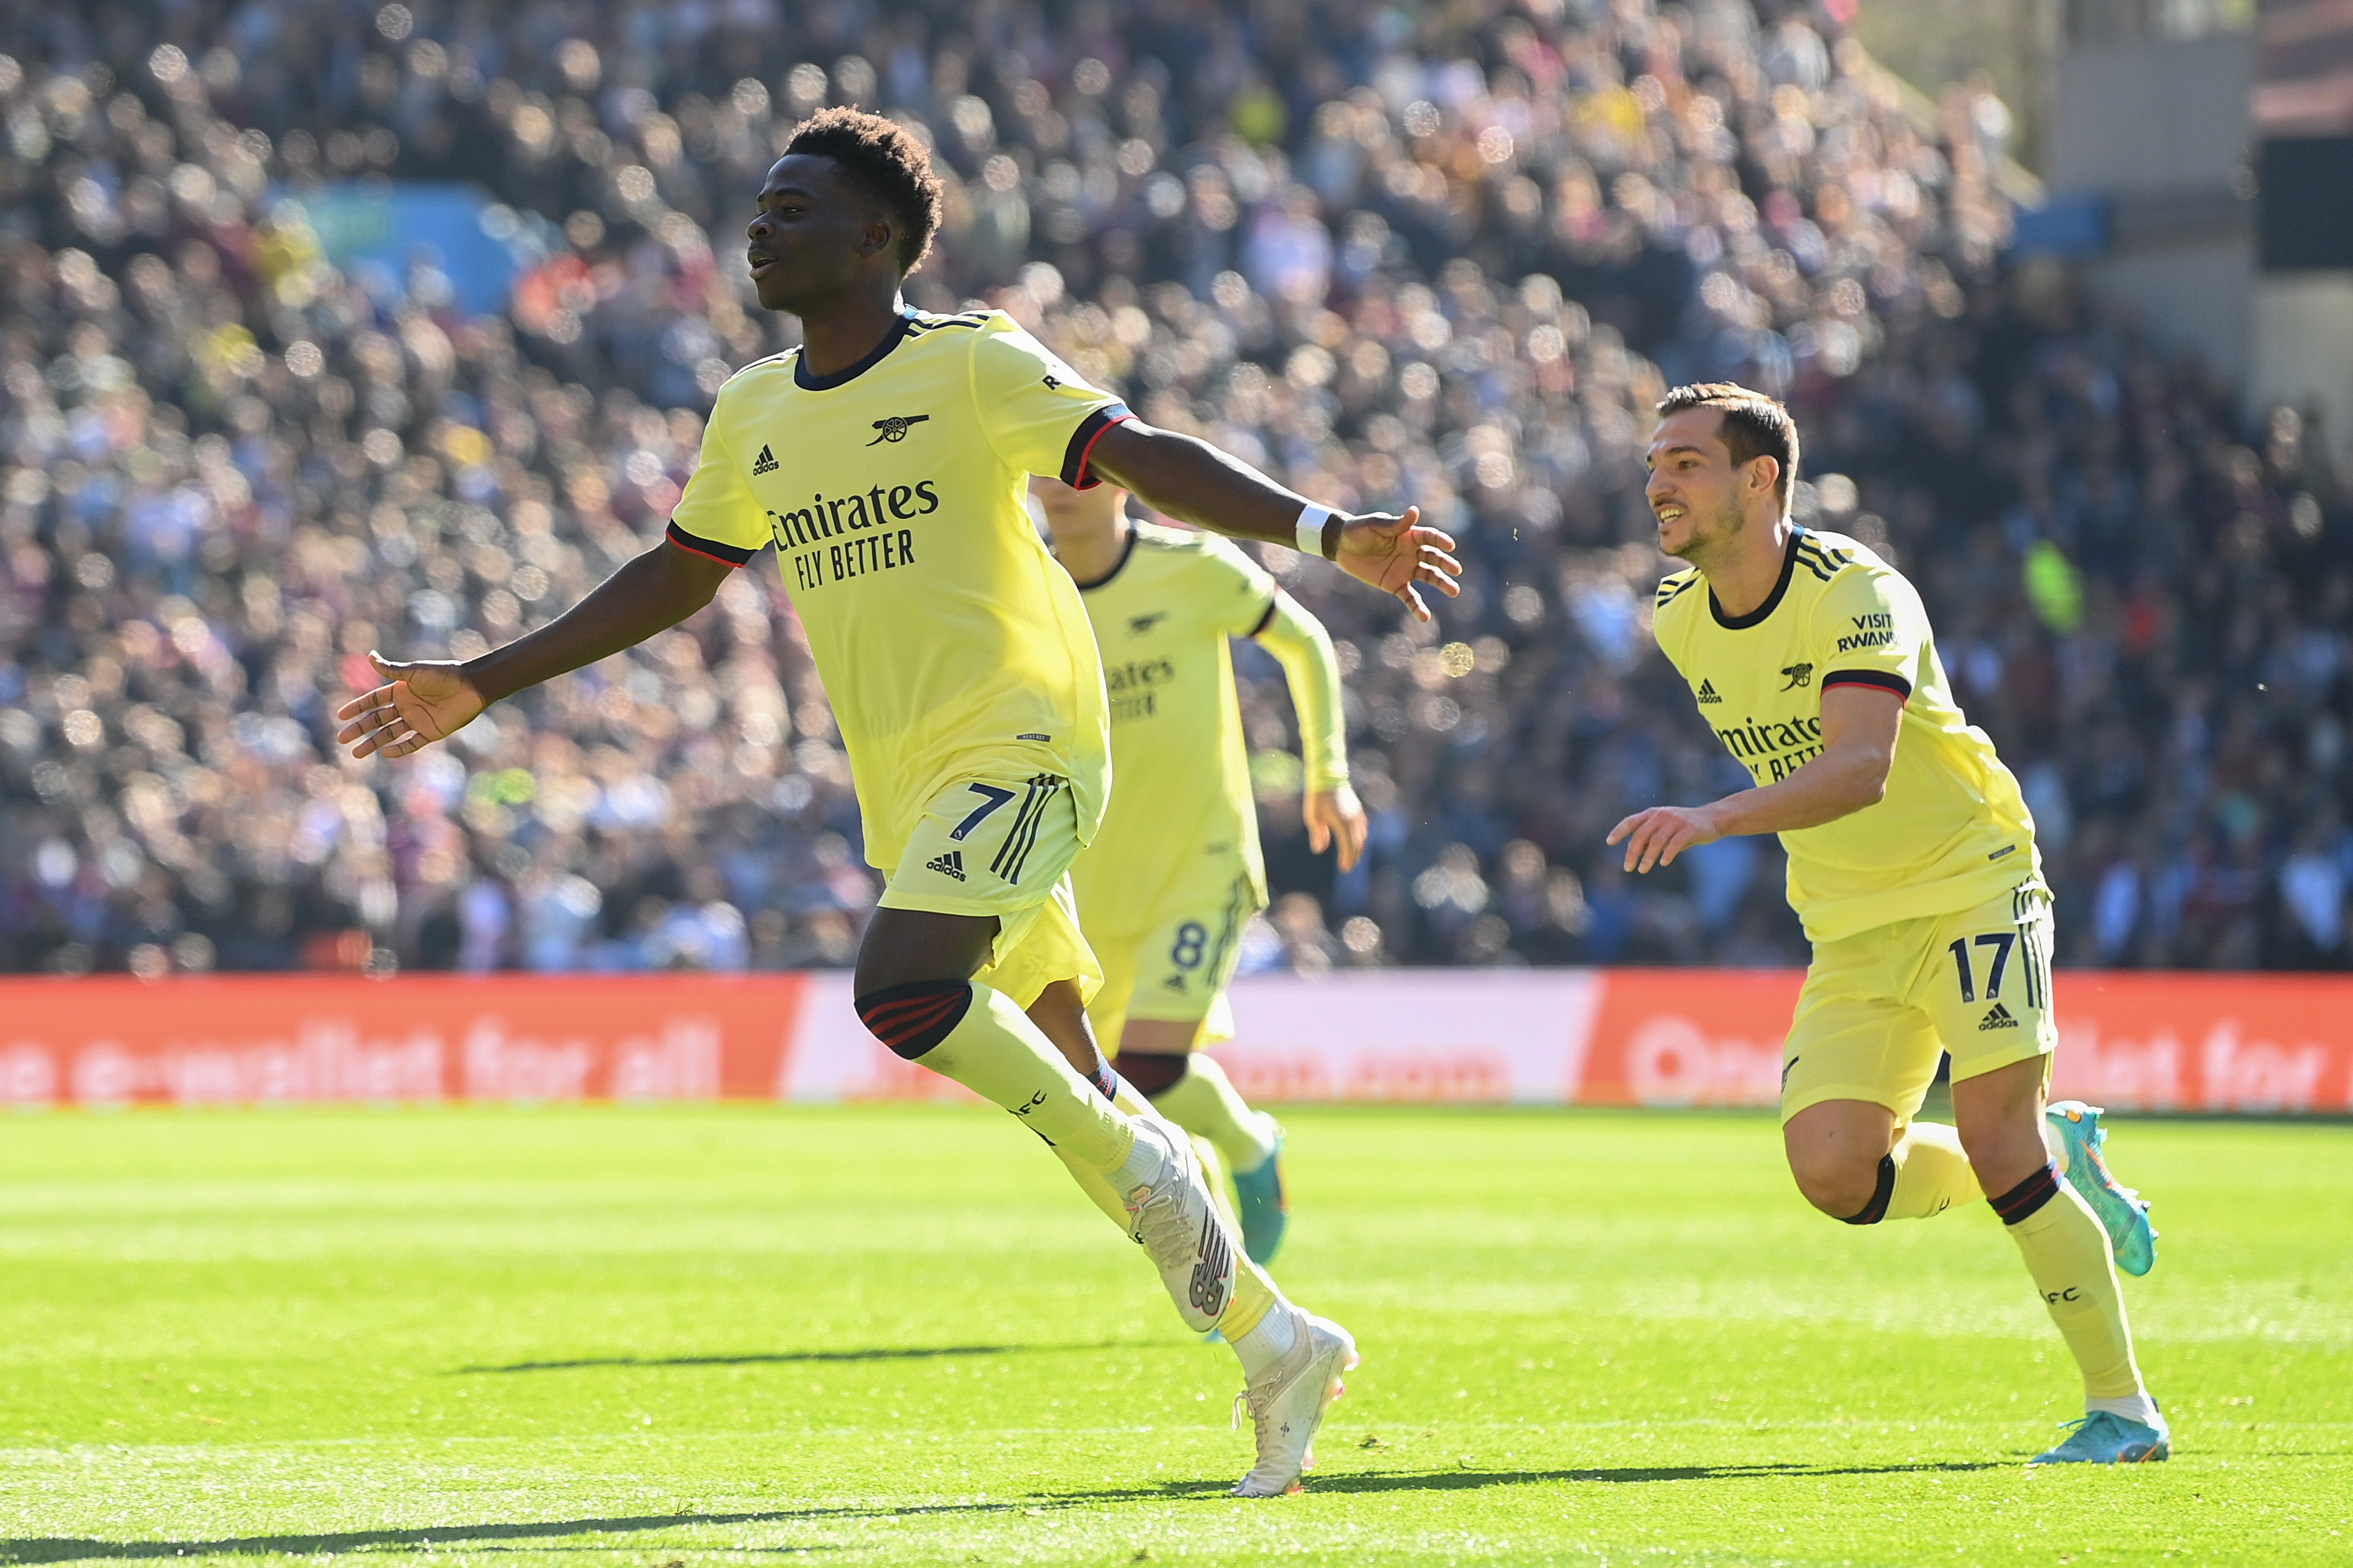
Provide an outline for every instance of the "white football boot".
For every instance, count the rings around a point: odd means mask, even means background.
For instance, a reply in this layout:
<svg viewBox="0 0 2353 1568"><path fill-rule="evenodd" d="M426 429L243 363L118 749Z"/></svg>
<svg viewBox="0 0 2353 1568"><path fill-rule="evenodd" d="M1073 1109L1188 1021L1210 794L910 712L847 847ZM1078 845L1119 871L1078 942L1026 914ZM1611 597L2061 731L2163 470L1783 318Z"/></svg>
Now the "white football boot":
<svg viewBox="0 0 2353 1568"><path fill-rule="evenodd" d="M1156 1175L1129 1189L1122 1199L1131 1218L1130 1236L1149 1253L1184 1322L1198 1334L1213 1331L1233 1298L1236 1248L1187 1138L1148 1117L1134 1118L1138 1143L1148 1142L1161 1157Z"/></svg>
<svg viewBox="0 0 2353 1568"><path fill-rule="evenodd" d="M1313 1440L1330 1404L1345 1391L1341 1374L1360 1363L1355 1341L1339 1324L1301 1310L1279 1306L1275 1310L1299 1310L1299 1333L1290 1354L1250 1382L1235 1404L1235 1426L1246 1406L1254 1422L1257 1463L1232 1489L1232 1495L1246 1498L1275 1498L1299 1489L1303 1472L1314 1467Z"/></svg>

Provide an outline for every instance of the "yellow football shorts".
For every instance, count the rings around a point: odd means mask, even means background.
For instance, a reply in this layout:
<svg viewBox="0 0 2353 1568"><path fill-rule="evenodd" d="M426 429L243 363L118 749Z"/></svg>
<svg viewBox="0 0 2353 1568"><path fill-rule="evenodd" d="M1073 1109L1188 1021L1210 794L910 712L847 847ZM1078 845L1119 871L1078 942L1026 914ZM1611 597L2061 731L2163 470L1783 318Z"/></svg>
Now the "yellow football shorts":
<svg viewBox="0 0 2353 1568"><path fill-rule="evenodd" d="M1260 904L1253 883L1238 859L1207 864L1157 898L1143 921L1110 931L1090 913L1104 981L1090 1009L1090 1018L1104 1051L1114 1054L1128 1018L1199 1025L1193 1043L1198 1047L1233 1038L1234 1026L1226 993L1240 960L1241 933Z"/></svg>
<svg viewBox="0 0 2353 1568"><path fill-rule="evenodd" d="M1886 1105L1904 1124L1916 1114L1945 1051L1952 1055L1952 1079L1958 1082L2039 1055L2047 1062L2057 1043L2049 987L2053 928L2049 890L2037 879L1968 911L1900 921L1816 946L1784 1049L1781 1120L1825 1100L1855 1100Z"/></svg>
<svg viewBox="0 0 2353 1568"><path fill-rule="evenodd" d="M1075 806L1066 779L1039 774L1022 777L973 779L943 791L928 803L879 901L883 907L995 918L999 922L989 964L973 977L1028 1009L1048 985L1065 978L1078 981L1083 999L1092 997L1103 984L1103 973L1080 929L1068 869L1080 849Z"/></svg>

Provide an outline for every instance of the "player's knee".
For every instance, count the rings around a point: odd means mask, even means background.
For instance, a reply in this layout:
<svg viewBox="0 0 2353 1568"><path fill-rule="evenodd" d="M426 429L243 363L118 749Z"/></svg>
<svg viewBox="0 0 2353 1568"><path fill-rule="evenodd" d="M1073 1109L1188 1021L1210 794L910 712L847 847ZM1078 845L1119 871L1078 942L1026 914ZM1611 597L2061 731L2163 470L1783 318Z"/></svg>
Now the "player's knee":
<svg viewBox="0 0 2353 1568"><path fill-rule="evenodd" d="M1113 1064L1118 1075L1146 1098L1155 1097L1176 1085L1186 1074L1189 1058L1184 1055L1148 1053L1122 1050Z"/></svg>
<svg viewBox="0 0 2353 1568"><path fill-rule="evenodd" d="M861 1021L879 1040L902 1058L915 1060L944 1041L963 1019L973 1002L973 990L968 981L921 981L879 988L856 997L854 1005Z"/></svg>
<svg viewBox="0 0 2353 1568"><path fill-rule="evenodd" d="M1883 1160L1867 1158L1852 1148L1826 1148L1794 1142L1787 1150L1790 1173L1802 1195L1820 1211L1835 1218L1862 1224L1875 1221L1874 1207L1883 1211L1884 1198L1881 1192Z"/></svg>

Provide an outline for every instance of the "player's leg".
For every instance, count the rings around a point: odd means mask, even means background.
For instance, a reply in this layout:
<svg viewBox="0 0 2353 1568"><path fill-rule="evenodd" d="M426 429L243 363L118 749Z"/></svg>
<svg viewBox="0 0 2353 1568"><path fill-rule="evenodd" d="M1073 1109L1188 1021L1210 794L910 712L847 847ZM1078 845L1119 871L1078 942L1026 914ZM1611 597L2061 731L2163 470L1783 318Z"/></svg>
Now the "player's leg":
<svg viewBox="0 0 2353 1568"><path fill-rule="evenodd" d="M1074 977L1050 982L1024 1012L1055 1046L1076 1072L1092 1084L1107 1101L1116 1102L1116 1077L1088 1020L1082 983Z"/></svg>
<svg viewBox="0 0 2353 1568"><path fill-rule="evenodd" d="M1215 1148L1233 1179L1238 1220L1246 1254L1262 1264L1272 1261L1288 1228L1288 1205L1282 1164L1282 1130L1272 1115L1249 1107L1216 1059L1190 1048L1199 1040L1203 1025L1133 1017L1126 1022L1117 1060L1121 1075L1145 1093L1164 1114Z"/></svg>
<svg viewBox="0 0 2353 1568"><path fill-rule="evenodd" d="M1288 1226L1281 1164L1282 1130L1272 1116L1250 1107L1215 1059L1197 1054L1198 1047L1233 1036L1227 992L1239 962L1240 932L1258 903L1255 883L1246 875L1220 866L1215 879L1194 878L1163 902L1163 916L1121 955L1128 984L1120 998L1116 1068L1170 1119L1214 1145L1233 1175L1246 1251L1261 1263L1271 1260Z"/></svg>
<svg viewBox="0 0 2353 1568"><path fill-rule="evenodd" d="M1096 1007L1085 1000L1082 982L1072 979L1054 982L1040 992L1038 1001L1026 1010L1030 1019L1051 1039L1073 1068L1117 1107L1134 1116L1140 1110L1165 1121L1170 1120L1146 1098L1129 1089L1103 1054L1094 1025ZM1240 1223L1225 1195L1226 1169L1221 1158L1212 1144L1170 1121L1171 1128L1187 1137L1203 1171L1204 1180L1229 1229L1240 1230Z"/></svg>
<svg viewBox="0 0 2353 1568"><path fill-rule="evenodd" d="M1078 975L1090 989L1101 974L1077 928L1065 869L1078 848L1075 815L1060 780L1030 778L1021 811L993 811L1020 793L997 784L944 791L918 820L860 947L854 991L860 1017L894 1053L939 1071L1021 1118L1069 1163L1088 1170L1121 1195L1125 1228L1151 1255L1185 1321L1198 1331L1213 1328L1230 1304L1235 1247L1184 1139L1120 1110L1080 1075L1026 1012L1050 982Z"/></svg>
<svg viewBox="0 0 2353 1568"><path fill-rule="evenodd" d="M1106 1174L1120 1172L1131 1157L1134 1138L1127 1121L1072 1069L1062 1055L1011 999L973 977L987 966L999 932L999 917L887 907L875 910L858 954L853 994L861 1020L894 1053L948 1077L1025 1121L1055 1148Z"/></svg>
<svg viewBox="0 0 2353 1568"><path fill-rule="evenodd" d="M1793 1178L1810 1203L1830 1215L1854 1225L1932 1215L1982 1195L1954 1128L1913 1121L1943 1054L1932 1020L1899 995L1886 958L1901 946L1884 931L1819 944L1784 1047L1783 1109L1785 1152Z"/></svg>
<svg viewBox="0 0 2353 1568"><path fill-rule="evenodd" d="M1237 1496L1279 1496L1297 1487L1302 1473L1313 1464L1313 1440L1330 1404L1342 1391L1342 1374L1359 1363L1354 1341L1345 1330L1288 1301L1261 1266L1244 1256L1236 1266L1230 1301L1215 1327L1235 1352L1245 1373L1245 1401L1253 1415L1256 1463L1234 1489ZM1070 1061L1097 1053L1079 984L1065 980L1044 987L1029 1015ZM1186 1137L1121 1075L1114 1077L1114 1105L1141 1128L1165 1128L1178 1141ZM1122 1217L1122 1196L1101 1174L1066 1154L1065 1161L1078 1183L1107 1214Z"/></svg>
<svg viewBox="0 0 2353 1568"><path fill-rule="evenodd" d="M1047 986L1029 1010L1029 1016L1070 1061L1098 1054L1078 983L1061 980ZM1244 1259L1237 1267L1233 1300L1217 1328L1231 1341L1234 1335L1247 1335L1281 1297L1262 1269ZM1123 1077L1114 1075L1111 1101L1132 1120L1153 1122L1167 1130L1172 1137L1189 1140L1188 1135ZM1091 1185L1088 1173L1073 1163L1073 1173L1104 1210L1125 1223L1120 1194L1097 1176ZM1242 1351L1247 1368L1250 1352Z"/></svg>
<svg viewBox="0 0 2353 1568"><path fill-rule="evenodd" d="M2049 901L2037 889L2013 907L2010 900L1949 921L1937 934L1938 963L1922 1002L1936 1009L1947 1039L1955 1040L1953 1097L1960 1136L1985 1192L2017 1245L2052 1319L2079 1366L2086 1393L2087 1421L2070 1441L2036 1462L2162 1459L2169 1450L2168 1434L2137 1368L2107 1230L2052 1157L2043 1103L2056 1035L2048 996Z"/></svg>
<svg viewBox="0 0 2353 1568"><path fill-rule="evenodd" d="M1965 1144L2052 1319L2081 1370L2085 1394L2086 1422L2067 1443L2038 1458L2037 1463L2162 1459L2169 1453L2169 1432L2141 1377L2106 1233L2084 1199L2060 1173L2043 1141L2044 1061L2024 1060L1954 1082L1955 1107Z"/></svg>
<svg viewBox="0 0 2353 1568"><path fill-rule="evenodd" d="M1215 1059L1194 1052L1202 1034L1202 1021L1129 1017L1120 1037L1116 1066L1173 1121L1209 1141L1237 1174L1260 1171L1274 1155L1281 1132L1272 1116L1250 1106Z"/></svg>
<svg viewBox="0 0 2353 1568"><path fill-rule="evenodd" d="M1893 1111L1882 1104L1859 1100L1819 1102L1795 1114L1784 1126L1785 1152L1793 1175L1806 1199L1826 1214L1856 1225L1931 1216L1984 1195L1955 1128L1926 1121L1899 1125Z"/></svg>

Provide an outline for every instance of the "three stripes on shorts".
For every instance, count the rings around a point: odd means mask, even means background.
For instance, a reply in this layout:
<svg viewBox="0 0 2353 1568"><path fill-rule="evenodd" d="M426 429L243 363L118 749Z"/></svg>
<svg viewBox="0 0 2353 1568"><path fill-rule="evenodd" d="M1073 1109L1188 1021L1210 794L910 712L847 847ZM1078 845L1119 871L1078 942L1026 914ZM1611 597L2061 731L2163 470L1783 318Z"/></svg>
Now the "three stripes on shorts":
<svg viewBox="0 0 2353 1568"><path fill-rule="evenodd" d="M1040 829L1046 805L1067 784L1064 779L1050 774L1038 774L1027 780L1027 792L1018 811L1016 819L990 864L989 869L1008 884L1017 885Z"/></svg>

